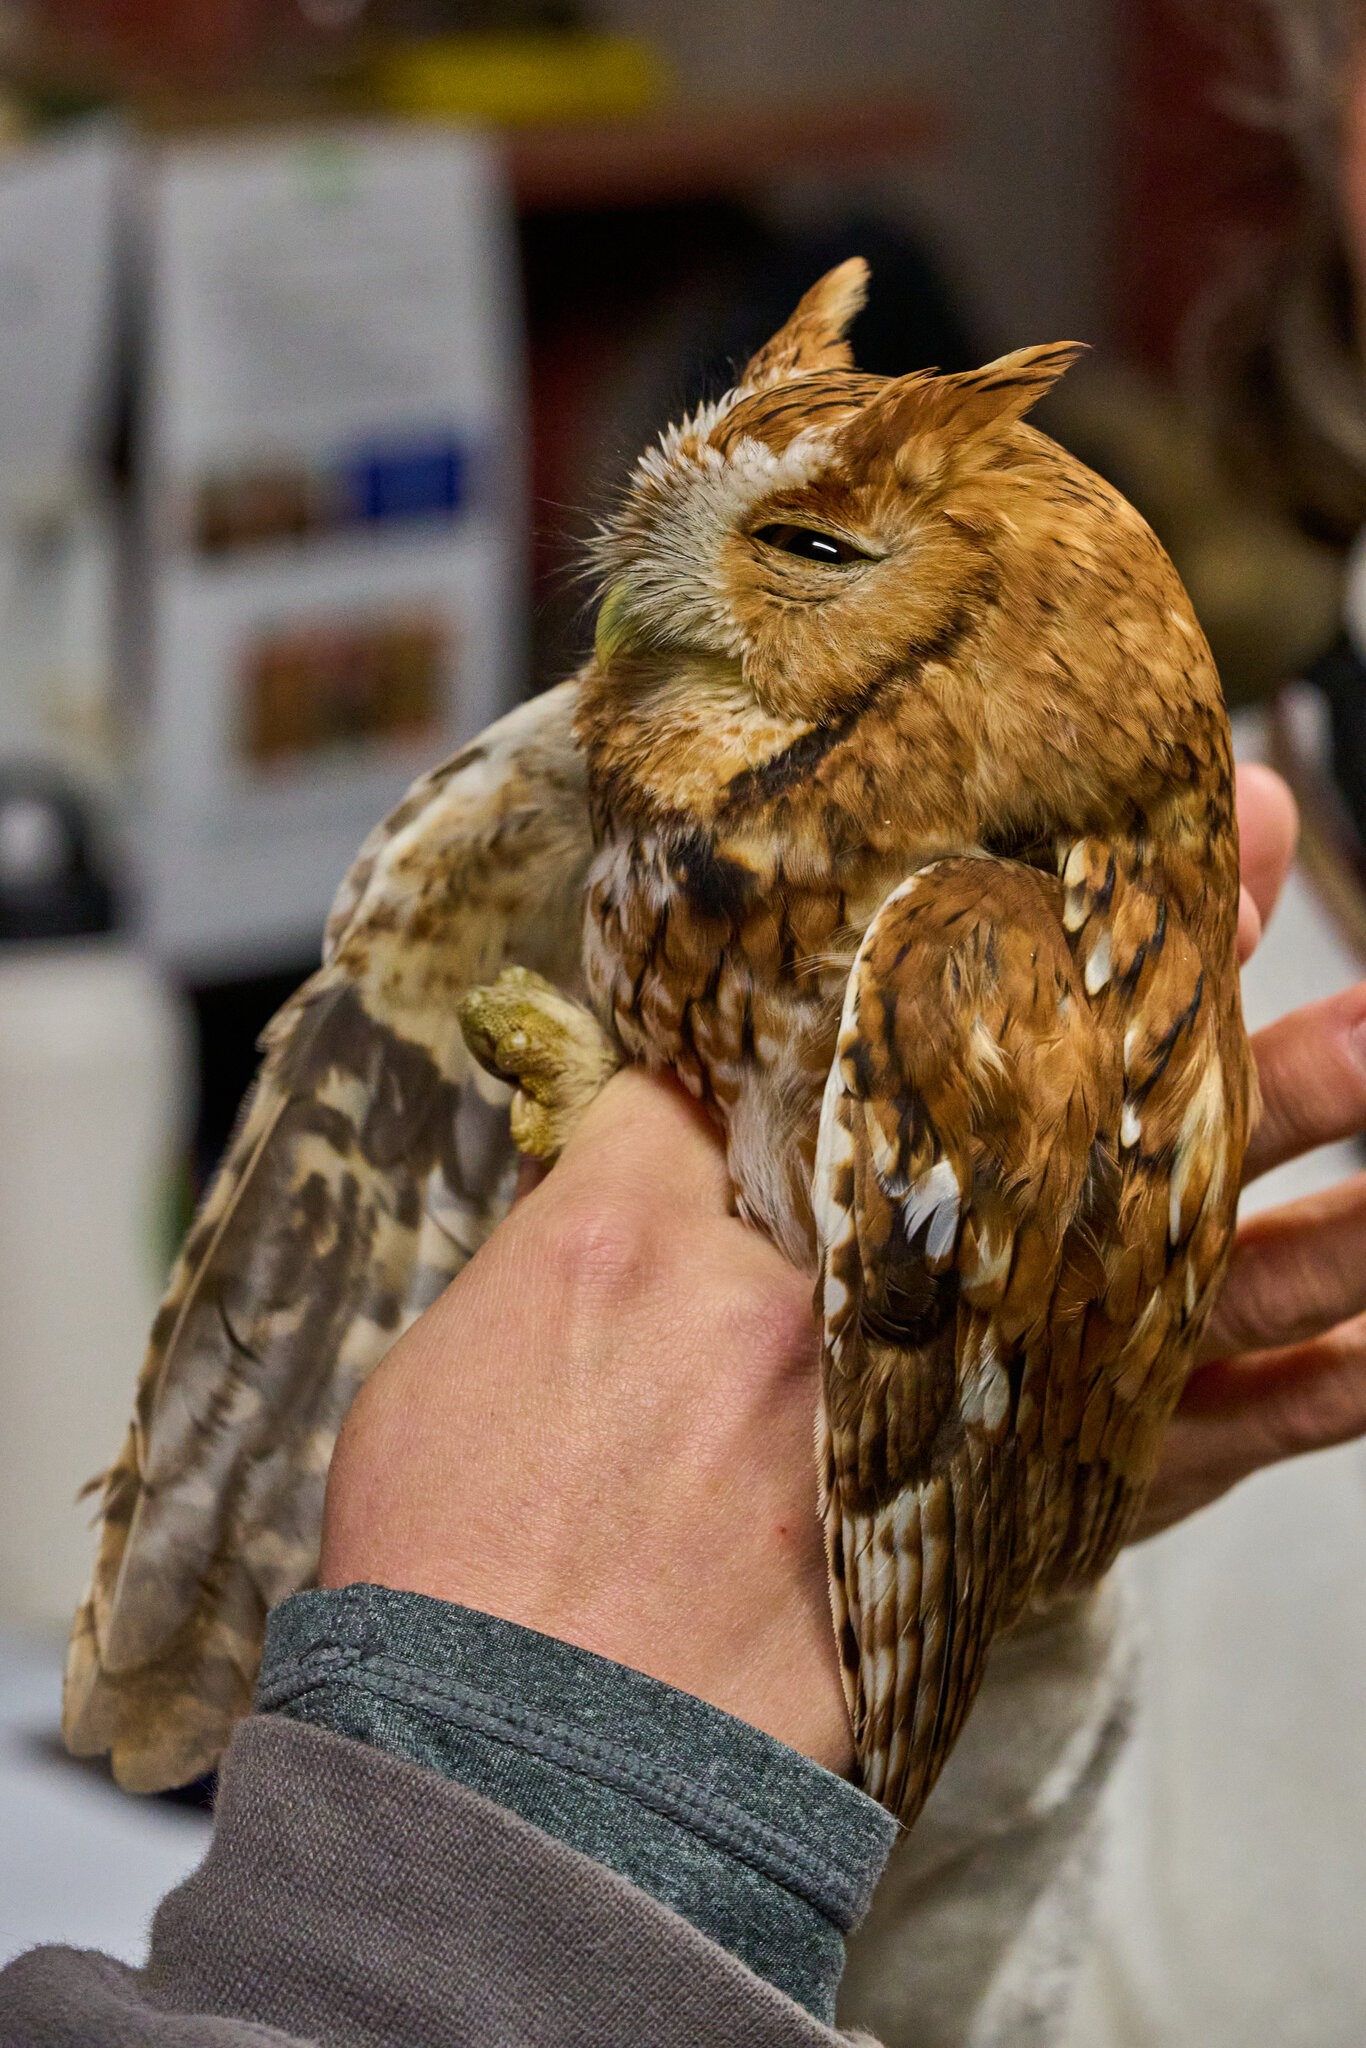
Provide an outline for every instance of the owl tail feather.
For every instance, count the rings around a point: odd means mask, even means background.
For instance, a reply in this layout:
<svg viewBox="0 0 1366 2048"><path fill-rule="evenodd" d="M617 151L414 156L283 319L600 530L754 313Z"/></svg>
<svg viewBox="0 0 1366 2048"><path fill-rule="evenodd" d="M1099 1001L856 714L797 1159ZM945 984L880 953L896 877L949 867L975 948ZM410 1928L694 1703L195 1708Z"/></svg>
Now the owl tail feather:
<svg viewBox="0 0 1366 2048"><path fill-rule="evenodd" d="M826 1521L834 1616L843 1654L843 1672L862 1787L909 1828L918 1815L962 1728L983 1676L987 1649L1002 1617L1009 1575L1011 1450L968 1435L933 1475L906 1485L884 1504L865 1512L842 1506L832 1464L829 1470Z"/></svg>

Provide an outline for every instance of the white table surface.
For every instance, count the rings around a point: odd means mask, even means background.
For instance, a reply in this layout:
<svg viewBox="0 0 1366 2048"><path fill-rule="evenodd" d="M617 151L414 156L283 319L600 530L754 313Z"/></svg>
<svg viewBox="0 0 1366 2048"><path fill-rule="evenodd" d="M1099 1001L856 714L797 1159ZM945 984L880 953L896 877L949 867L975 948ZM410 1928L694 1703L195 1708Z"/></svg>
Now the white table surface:
<svg viewBox="0 0 1366 2048"><path fill-rule="evenodd" d="M35 1943L56 1941L103 1950L124 1961L141 1962L151 1916L159 1898L199 1861L209 1838L209 1818L199 1809L123 1794L100 1769L65 1757L57 1740L63 1646L57 1640L0 1631L0 1964Z"/></svg>

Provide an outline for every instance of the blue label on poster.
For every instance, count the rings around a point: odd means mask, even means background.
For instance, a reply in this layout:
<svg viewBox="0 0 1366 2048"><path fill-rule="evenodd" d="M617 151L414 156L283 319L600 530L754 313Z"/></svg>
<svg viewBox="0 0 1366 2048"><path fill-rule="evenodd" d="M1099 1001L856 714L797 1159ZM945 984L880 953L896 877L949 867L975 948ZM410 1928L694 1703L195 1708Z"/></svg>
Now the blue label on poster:
<svg viewBox="0 0 1366 2048"><path fill-rule="evenodd" d="M346 481L355 519L367 523L424 518L452 518L467 509L470 484L470 463L467 449L453 439L425 440L360 450L346 469Z"/></svg>

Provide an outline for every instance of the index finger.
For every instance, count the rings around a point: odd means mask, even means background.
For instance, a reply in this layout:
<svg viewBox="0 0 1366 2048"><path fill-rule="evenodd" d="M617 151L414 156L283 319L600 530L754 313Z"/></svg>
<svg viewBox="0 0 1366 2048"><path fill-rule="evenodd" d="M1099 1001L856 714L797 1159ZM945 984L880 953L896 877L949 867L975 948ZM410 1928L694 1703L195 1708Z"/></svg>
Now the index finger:
<svg viewBox="0 0 1366 2048"><path fill-rule="evenodd" d="M1293 857L1298 834L1298 812L1293 795L1280 775L1258 763L1239 764L1236 774L1241 876L1245 895L1240 914L1240 957L1245 959L1253 949L1274 908Z"/></svg>
<svg viewBox="0 0 1366 2048"><path fill-rule="evenodd" d="M1366 982L1287 1015L1254 1035L1251 1041L1262 1093L1263 1113L1251 1137L1244 1167L1244 1182L1316 1147L1348 1138L1366 1129Z"/></svg>

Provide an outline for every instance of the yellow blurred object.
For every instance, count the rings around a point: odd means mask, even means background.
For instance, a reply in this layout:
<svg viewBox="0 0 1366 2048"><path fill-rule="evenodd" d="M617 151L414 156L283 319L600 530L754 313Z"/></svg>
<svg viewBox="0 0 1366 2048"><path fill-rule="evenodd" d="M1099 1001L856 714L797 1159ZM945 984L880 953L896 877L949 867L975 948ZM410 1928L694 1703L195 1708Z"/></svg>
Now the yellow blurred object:
<svg viewBox="0 0 1366 2048"><path fill-rule="evenodd" d="M638 115L657 106L671 94L673 82L667 67L652 46L637 38L584 31L561 31L536 34L461 34L388 48L374 63L373 87L380 104L394 113L417 117L483 120L508 126L602 120Z"/></svg>

